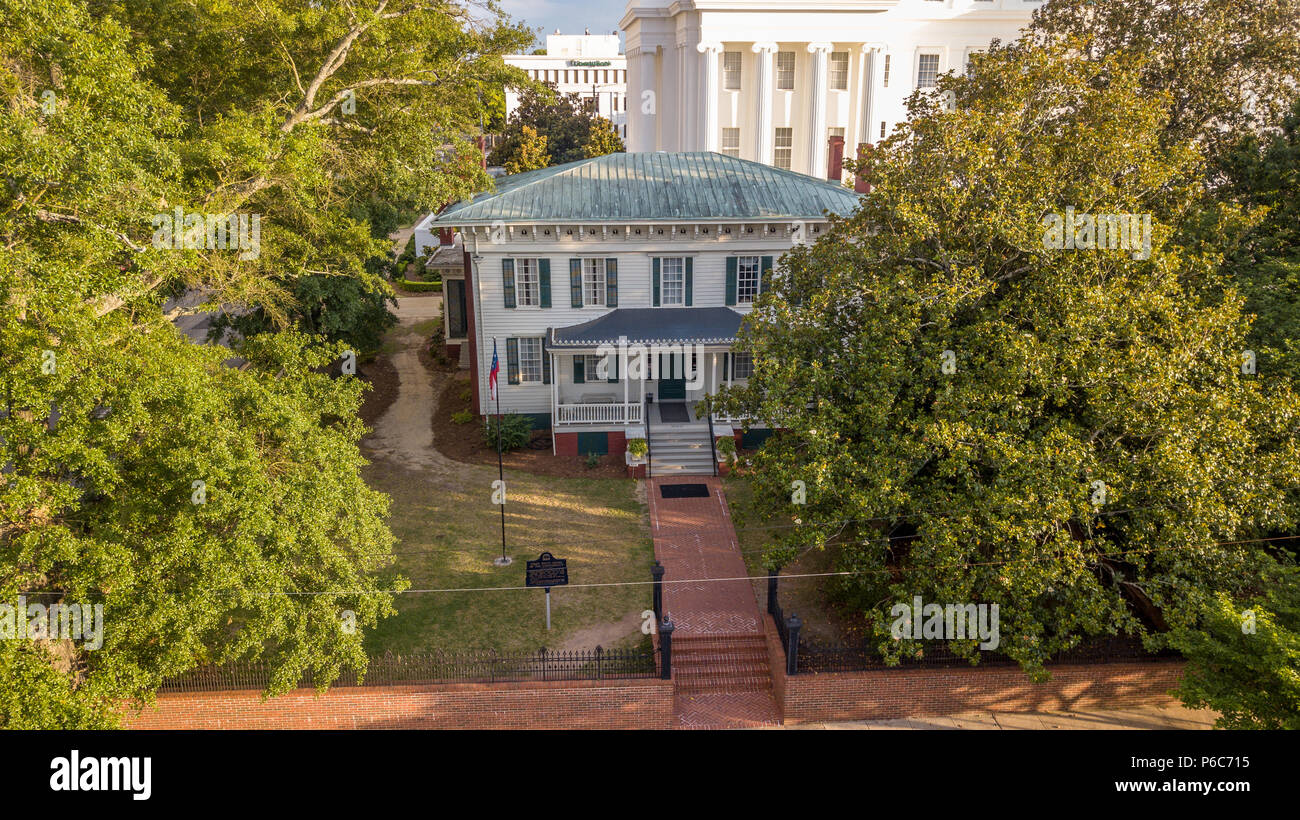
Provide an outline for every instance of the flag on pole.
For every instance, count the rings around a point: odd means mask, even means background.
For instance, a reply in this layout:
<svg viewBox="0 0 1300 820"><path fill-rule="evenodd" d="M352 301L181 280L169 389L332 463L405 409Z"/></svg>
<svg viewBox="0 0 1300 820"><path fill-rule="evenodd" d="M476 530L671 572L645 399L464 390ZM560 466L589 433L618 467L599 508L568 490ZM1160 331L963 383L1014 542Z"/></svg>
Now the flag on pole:
<svg viewBox="0 0 1300 820"><path fill-rule="evenodd" d="M491 368L489 378L490 396L495 401L497 393L498 375L500 370L496 339L494 337L493 344L493 355Z"/></svg>

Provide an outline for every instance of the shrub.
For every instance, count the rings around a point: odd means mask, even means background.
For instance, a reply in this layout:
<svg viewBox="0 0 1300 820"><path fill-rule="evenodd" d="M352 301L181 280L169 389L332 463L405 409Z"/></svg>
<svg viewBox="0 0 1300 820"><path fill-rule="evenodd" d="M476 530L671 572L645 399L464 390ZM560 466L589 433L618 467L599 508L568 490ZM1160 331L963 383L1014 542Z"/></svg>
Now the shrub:
<svg viewBox="0 0 1300 820"><path fill-rule="evenodd" d="M600 465L600 456L594 452L588 452L585 463L588 469L592 469Z"/></svg>
<svg viewBox="0 0 1300 820"><path fill-rule="evenodd" d="M451 417L452 422L456 424L466 424L473 420L474 414L467 410L453 413Z"/></svg>
<svg viewBox="0 0 1300 820"><path fill-rule="evenodd" d="M648 452L648 442L643 438L634 438L627 441L627 451L635 458L643 458Z"/></svg>
<svg viewBox="0 0 1300 820"><path fill-rule="evenodd" d="M717 438L716 448L718 455L723 457L724 461L729 464L735 464L737 450L734 437L727 436Z"/></svg>
<svg viewBox="0 0 1300 820"><path fill-rule="evenodd" d="M484 434L484 443L493 450L497 449L498 444L497 440L498 426L500 430L501 444L501 451L506 452L521 448L527 445L531 438L532 420L527 416L515 414L501 416L499 426L497 419L492 417L485 417Z"/></svg>
<svg viewBox="0 0 1300 820"><path fill-rule="evenodd" d="M441 281L428 282L426 281L413 281L404 278L397 283L402 290L410 292L441 292L443 285Z"/></svg>
<svg viewBox="0 0 1300 820"><path fill-rule="evenodd" d="M472 387L468 387L461 391L460 396L461 401L468 402L472 401L473 397L473 391Z"/></svg>

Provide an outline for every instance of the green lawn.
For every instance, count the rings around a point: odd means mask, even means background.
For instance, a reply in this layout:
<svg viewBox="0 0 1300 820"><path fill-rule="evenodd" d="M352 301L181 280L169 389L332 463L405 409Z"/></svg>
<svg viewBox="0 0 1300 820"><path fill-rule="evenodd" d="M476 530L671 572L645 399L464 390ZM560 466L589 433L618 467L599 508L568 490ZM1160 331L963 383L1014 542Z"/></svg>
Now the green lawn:
<svg viewBox="0 0 1300 820"><path fill-rule="evenodd" d="M827 577L799 578L785 577L780 582L779 601L786 614L796 613L804 623L803 634L815 640L831 643L844 641L855 632L855 619L839 611L826 592L833 579ZM755 508L753 495L748 479L734 473L726 479L725 490L735 521L738 542L751 576L765 576L767 571L763 561L763 551L772 539L770 529L762 529L763 525L788 523L784 521L765 521ZM782 576L834 572L835 568L831 550L812 550L781 570ZM758 580L753 583L760 610L766 612L767 580Z"/></svg>
<svg viewBox="0 0 1300 820"><path fill-rule="evenodd" d="M640 641L639 614L650 607L651 586L579 588L556 588L552 593L552 630L548 635L544 622L544 593L539 589L424 593L413 590L458 588L479 589L524 586L525 562L545 550L568 560L570 584L649 581L653 550L644 505L635 498L635 482L618 480L566 479L507 473L508 501L506 519L507 554L514 558L513 566L498 569L491 562L501 551L500 508L491 504L491 483L497 476L495 468L464 464L454 476L441 476L377 463L366 469L370 485L392 496L390 525L397 537L398 569L411 580L411 590L397 597L398 615L384 621L366 638L369 652L403 654L433 650L496 649L502 651L531 651L576 642L584 648L626 646Z"/></svg>

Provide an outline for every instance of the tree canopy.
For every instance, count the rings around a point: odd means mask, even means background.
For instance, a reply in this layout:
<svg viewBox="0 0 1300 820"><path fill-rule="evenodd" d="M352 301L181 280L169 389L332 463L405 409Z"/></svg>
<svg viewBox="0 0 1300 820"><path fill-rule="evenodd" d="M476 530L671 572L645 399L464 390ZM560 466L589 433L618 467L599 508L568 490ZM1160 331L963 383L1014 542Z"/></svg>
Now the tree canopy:
<svg viewBox="0 0 1300 820"><path fill-rule="evenodd" d="M880 651L889 659L925 651L916 641L891 639L889 605L919 595L926 601L999 604L1002 650L1038 676L1050 655L1094 635L1143 635L1151 648L1169 644L1170 630L1193 629L1226 598L1244 604L1265 578L1294 560L1270 538L1297 530L1300 402L1288 378L1243 367L1251 326L1242 295L1218 276L1224 253L1203 242L1180 244L1187 226L1237 213L1232 203L1207 200L1206 141L1171 127L1180 97L1149 85L1150 62L1130 52L1091 54L1069 42L1028 40L982 54L972 78L943 77L937 94L914 94L911 120L869 156L864 170L877 185L853 215L835 219L827 237L790 252L741 332L755 359L754 377L720 401L726 410L782 428L753 459L755 494L771 517L800 522L782 530L767 560L780 567L807 549L831 548L843 577L838 593L873 623ZM1150 247L1099 244L1097 227L1127 214L1139 217L1132 240L1150 223ZM1062 219L1082 216L1068 246L1057 246ZM975 641L951 641L953 650L975 658ZM806 483L806 506L791 496L795 480Z"/></svg>
<svg viewBox="0 0 1300 820"><path fill-rule="evenodd" d="M522 87L518 106L509 119L501 142L489 157L489 163L508 167L532 164L537 155L538 136L544 139L550 165L557 165L625 150L625 146L610 122L593 111L591 105L576 94L561 94L550 84L530 83ZM522 154L528 154L532 159L521 159Z"/></svg>
<svg viewBox="0 0 1300 820"><path fill-rule="evenodd" d="M392 593L405 583L390 570L392 537L384 522L387 500L361 482L359 382L324 375L351 344L320 284L348 283L331 293L386 295L373 260L388 253L385 221L401 210L430 210L487 184L470 137L477 130L479 90L509 76L499 56L531 42L531 35L492 12L485 19L457 3L378 0L366 5L275 1L236 8L225 0L0 0L0 163L6 183L0 190L0 524L1 604L64 602L103 606L104 644L96 650L68 640L0 641L0 723L10 727L102 726L116 723L123 701L149 698L163 679L207 662L256 657L272 664L274 692L295 685L305 670L327 684L344 665L363 670L362 631L392 610ZM173 326L163 306L180 293L260 311L277 331L252 336L232 351L189 343Z"/></svg>

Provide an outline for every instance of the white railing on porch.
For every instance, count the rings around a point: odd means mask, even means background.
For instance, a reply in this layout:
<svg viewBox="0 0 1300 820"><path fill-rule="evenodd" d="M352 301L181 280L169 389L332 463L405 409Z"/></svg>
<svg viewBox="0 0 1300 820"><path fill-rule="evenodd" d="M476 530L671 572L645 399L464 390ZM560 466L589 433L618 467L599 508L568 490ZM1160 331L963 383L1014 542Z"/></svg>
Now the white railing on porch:
<svg viewBox="0 0 1300 820"><path fill-rule="evenodd" d="M639 424L642 420L642 405L635 403L595 403L593 404L561 404L556 406L556 424Z"/></svg>

